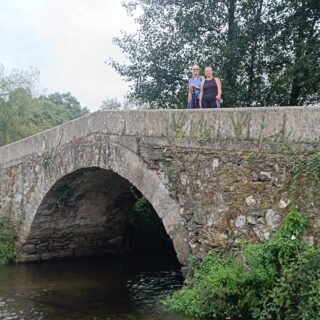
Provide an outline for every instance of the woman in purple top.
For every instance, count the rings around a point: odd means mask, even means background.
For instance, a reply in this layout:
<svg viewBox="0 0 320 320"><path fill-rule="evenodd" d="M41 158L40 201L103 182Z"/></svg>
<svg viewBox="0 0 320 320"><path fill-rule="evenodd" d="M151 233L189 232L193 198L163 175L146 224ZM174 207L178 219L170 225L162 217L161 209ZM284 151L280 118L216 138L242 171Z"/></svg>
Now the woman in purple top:
<svg viewBox="0 0 320 320"><path fill-rule="evenodd" d="M195 65L192 69L193 73L193 78L189 79L188 90L188 107L193 109L194 108L199 108L200 104L199 95L200 97L200 89L203 79L203 77L199 75L200 71L200 70L199 66Z"/></svg>
<svg viewBox="0 0 320 320"><path fill-rule="evenodd" d="M206 77L202 82L200 90L200 94L199 98L200 102L200 108L218 108L220 107L220 103L222 91L222 87L220 79L216 77L214 77L212 68L208 66L205 69L205 73Z"/></svg>

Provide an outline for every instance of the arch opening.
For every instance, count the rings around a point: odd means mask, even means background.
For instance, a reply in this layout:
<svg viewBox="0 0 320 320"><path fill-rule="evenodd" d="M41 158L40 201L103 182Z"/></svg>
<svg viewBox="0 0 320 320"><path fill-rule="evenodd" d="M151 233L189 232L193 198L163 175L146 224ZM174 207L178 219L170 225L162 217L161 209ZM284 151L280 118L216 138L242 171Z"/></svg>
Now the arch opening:
<svg viewBox="0 0 320 320"><path fill-rule="evenodd" d="M167 233L161 220L149 202L129 181L112 171L95 167L77 170L63 177L55 183L43 199L34 217L28 236L20 249L20 260L25 261L45 260L59 258L105 255L148 254L160 253L172 256L176 256L172 241Z"/></svg>

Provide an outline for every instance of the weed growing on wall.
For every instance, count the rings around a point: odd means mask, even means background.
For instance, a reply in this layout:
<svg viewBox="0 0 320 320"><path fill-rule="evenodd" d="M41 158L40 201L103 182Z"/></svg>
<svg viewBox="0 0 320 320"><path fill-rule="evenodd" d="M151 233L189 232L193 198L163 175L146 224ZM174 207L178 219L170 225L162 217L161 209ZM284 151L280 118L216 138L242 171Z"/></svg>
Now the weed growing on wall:
<svg viewBox="0 0 320 320"><path fill-rule="evenodd" d="M244 130L247 126L250 121L251 114L240 114L240 119L237 119L235 113L231 113L231 119L233 127L234 132L236 139L240 140L243 134L244 134Z"/></svg>
<svg viewBox="0 0 320 320"><path fill-rule="evenodd" d="M220 319L224 319L228 317L232 319L253 319L264 320L268 319L289 320L300 320L320 319L320 250L312 247L303 241L303 235L307 221L292 209L288 214L281 228L269 242L245 245L241 254L227 256L220 253L211 253L198 265L193 262L195 268L192 272L187 285L165 300L165 305L170 309L183 312L194 317L210 317Z"/></svg>
<svg viewBox="0 0 320 320"><path fill-rule="evenodd" d="M309 197L308 198L309 205L315 206L319 206L320 202L319 189L320 191L320 151L302 160L297 163L292 170L293 180L291 184L291 197L295 206L298 199L301 195Z"/></svg>
<svg viewBox="0 0 320 320"><path fill-rule="evenodd" d="M53 164L54 150L55 149L48 149L44 152L42 164L45 171L50 172Z"/></svg>
<svg viewBox="0 0 320 320"><path fill-rule="evenodd" d="M15 249L15 241L17 237L17 234L15 225L11 218L8 217L4 215L0 214L0 264L12 263L15 262L15 256L16 258Z"/></svg>
<svg viewBox="0 0 320 320"><path fill-rule="evenodd" d="M71 188L68 183L64 183L64 184L56 186L53 188L54 194L55 192L56 203L59 209L61 209L65 207L67 203L69 194L70 194Z"/></svg>
<svg viewBox="0 0 320 320"><path fill-rule="evenodd" d="M186 137L186 133L183 127L185 123L186 119L186 118L185 114L181 114L181 115L176 117L176 116L174 113L172 116L172 127L176 135L179 139L185 139Z"/></svg>

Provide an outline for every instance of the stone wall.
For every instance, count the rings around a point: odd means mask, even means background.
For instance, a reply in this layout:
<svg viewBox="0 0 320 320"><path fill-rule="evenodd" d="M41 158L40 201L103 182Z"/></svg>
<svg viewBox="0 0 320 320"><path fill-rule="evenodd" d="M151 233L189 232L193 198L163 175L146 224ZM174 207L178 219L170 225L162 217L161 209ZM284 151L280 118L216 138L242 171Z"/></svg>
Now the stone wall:
<svg viewBox="0 0 320 320"><path fill-rule="evenodd" d="M98 239L103 245L105 252L112 252L116 245L121 245L121 237L127 211L131 203L129 189L134 186L149 200L159 215L174 244L179 260L185 265L190 254L202 256L209 251L226 247L235 248L243 241L256 241L268 239L281 222L288 209L292 196L290 188L293 168L299 161L320 150L320 108L255 108L243 109L107 112L98 112L10 145L0 148L0 211L22 218L18 248L22 259L44 259L52 256L77 255L85 251L89 239ZM95 176L74 190L72 210L67 210L51 196L64 185L66 179L78 179L87 174ZM317 241L320 219L318 207L313 203L311 220L312 224L308 234L310 242ZM297 203L301 212L306 215L310 206L300 194ZM300 190L311 188L310 177L306 176ZM112 189L111 181L118 181L121 188ZM119 216L115 213L118 209L123 213ZM116 204L127 203L124 207ZM97 168L106 169L95 172Z"/></svg>
<svg viewBox="0 0 320 320"><path fill-rule="evenodd" d="M269 240L272 234L279 226L291 203L292 195L291 189L292 177L291 171L296 162L287 155L279 158L279 154L266 153L261 150L258 156L252 151L213 150L204 146L196 150L186 148L182 149L170 148L165 149L158 163L160 169L168 178L168 186L171 191L171 195L177 199L180 205L180 212L184 219L189 238L192 254L202 257L210 250L219 250L223 247L237 247L243 242L253 242ZM310 242L316 241L315 237L319 240L320 214L319 206L314 206L312 214L312 227L308 234ZM305 193L300 194L299 210L302 214L307 215L308 205L304 202ZM304 184L308 187L311 180L307 179ZM300 158L308 155L300 154Z"/></svg>

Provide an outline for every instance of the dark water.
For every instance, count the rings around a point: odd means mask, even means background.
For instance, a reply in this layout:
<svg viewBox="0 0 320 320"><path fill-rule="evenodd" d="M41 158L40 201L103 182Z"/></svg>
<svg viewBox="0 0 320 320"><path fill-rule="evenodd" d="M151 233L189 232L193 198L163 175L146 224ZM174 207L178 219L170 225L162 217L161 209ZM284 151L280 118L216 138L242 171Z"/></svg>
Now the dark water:
<svg viewBox="0 0 320 320"><path fill-rule="evenodd" d="M149 319L162 320L187 320L183 316L166 312L161 303L162 298L182 285L182 280L179 270L179 266L174 259L165 256L151 257L136 257L127 258L95 258L9 266L0 266L0 319L39 320L45 319L52 320L65 320L69 319L86 320L130 320L137 319L145 320Z"/></svg>

